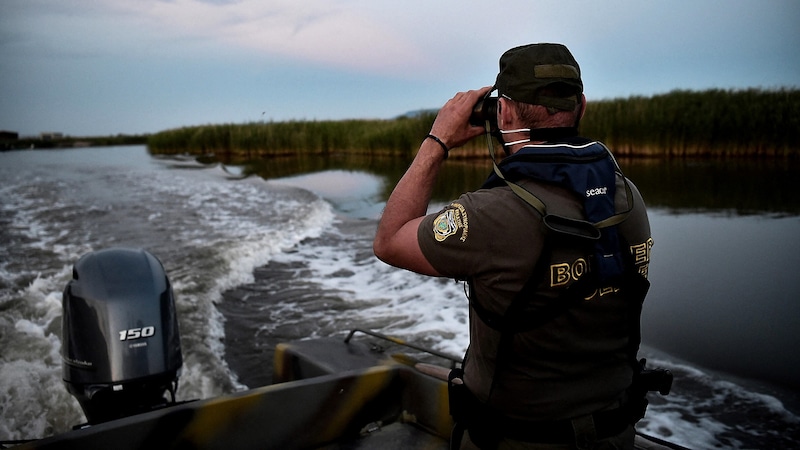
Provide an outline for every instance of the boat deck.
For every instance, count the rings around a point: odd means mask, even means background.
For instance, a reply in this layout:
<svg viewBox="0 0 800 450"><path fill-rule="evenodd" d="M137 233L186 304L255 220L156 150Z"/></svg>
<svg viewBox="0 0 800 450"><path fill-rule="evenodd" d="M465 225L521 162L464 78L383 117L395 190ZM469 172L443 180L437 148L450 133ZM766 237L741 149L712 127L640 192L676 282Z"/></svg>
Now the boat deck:
<svg viewBox="0 0 800 450"><path fill-rule="evenodd" d="M447 386L440 373L449 371L444 368L437 374L426 365L414 363L414 359L391 356L363 342L343 343L341 339L319 339L279 345L275 353L274 378L276 384L216 398L189 402L92 426L22 445L18 449L62 449L111 448L119 450L133 450L159 448L217 450L242 449L318 449L322 450L373 449L389 450L410 449L446 450L453 425L448 408ZM672 450L682 448L641 435L636 439L636 448L642 450Z"/></svg>

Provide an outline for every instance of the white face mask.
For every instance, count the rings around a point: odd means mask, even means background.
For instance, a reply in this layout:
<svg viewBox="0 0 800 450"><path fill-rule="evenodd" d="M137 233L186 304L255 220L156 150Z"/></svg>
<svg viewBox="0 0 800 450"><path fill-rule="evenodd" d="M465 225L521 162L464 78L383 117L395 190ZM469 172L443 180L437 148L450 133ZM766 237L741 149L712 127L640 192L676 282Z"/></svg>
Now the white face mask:
<svg viewBox="0 0 800 450"><path fill-rule="evenodd" d="M503 130L498 130L501 135L509 134L513 133L526 132L530 133L531 129L527 128L521 128L523 129ZM510 142L506 142L503 138L503 146L506 147L519 144L526 143L531 141L530 136L529 138Z"/></svg>
<svg viewBox="0 0 800 450"><path fill-rule="evenodd" d="M508 153L507 147L515 145L520 144L531 142L531 135L532 129L528 128L524 128L509 130L505 130L499 129L499 125L494 135L494 136L498 138L506 150L506 153ZM522 132L528 132L528 137L524 139L509 142L505 142L504 135L515 133L519 133ZM574 126L576 130L580 121L580 117L578 117ZM511 100L513 100L505 94L501 94L501 97ZM498 112L501 107L501 103L498 103Z"/></svg>

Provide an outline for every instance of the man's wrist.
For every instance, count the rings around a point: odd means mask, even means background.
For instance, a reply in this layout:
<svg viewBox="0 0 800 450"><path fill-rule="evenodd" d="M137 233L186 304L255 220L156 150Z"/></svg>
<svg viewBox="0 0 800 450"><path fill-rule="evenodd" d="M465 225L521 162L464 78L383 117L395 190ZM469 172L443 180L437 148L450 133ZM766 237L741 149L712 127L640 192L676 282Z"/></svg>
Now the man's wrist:
<svg viewBox="0 0 800 450"><path fill-rule="evenodd" d="M426 140L430 139L431 140L436 142L441 147L444 152L443 155L443 159L447 159L449 155L449 149L447 145L438 137L432 134L428 134L425 139Z"/></svg>

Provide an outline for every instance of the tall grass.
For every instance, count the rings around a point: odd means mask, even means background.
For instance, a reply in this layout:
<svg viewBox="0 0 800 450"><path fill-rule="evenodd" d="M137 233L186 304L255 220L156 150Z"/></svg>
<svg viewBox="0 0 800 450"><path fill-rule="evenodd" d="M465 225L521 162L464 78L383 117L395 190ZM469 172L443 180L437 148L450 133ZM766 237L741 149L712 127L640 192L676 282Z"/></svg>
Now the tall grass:
<svg viewBox="0 0 800 450"><path fill-rule="evenodd" d="M717 157L740 156L796 156L800 150L800 90L768 90L752 89L735 91L714 89L700 92L676 91L651 97L634 97L589 103L581 128L582 134L604 141L618 154L636 156L710 156Z"/></svg>
<svg viewBox="0 0 800 450"><path fill-rule="evenodd" d="M148 144L151 151L157 153L183 153L202 154L213 153L220 156L249 157L286 155L299 153L328 154L346 151L402 156L412 154L431 127L435 114L429 113L413 117L403 117L391 120L300 121L196 126L164 131L150 136Z"/></svg>
<svg viewBox="0 0 800 450"><path fill-rule="evenodd" d="M604 141L619 155L668 157L675 156L710 156L714 157L755 156L785 157L798 155L800 151L800 89L767 90L753 89L736 91L715 89L700 92L676 91L651 97L634 97L590 102L581 126L581 134ZM399 156L412 156L432 125L436 113L422 113L412 117L405 116L390 120L300 121L195 126L163 131L149 136L148 145L152 153L214 154L222 158L251 158L302 153L323 154L346 152ZM453 157L486 156L485 139L474 140L466 149L451 153Z"/></svg>

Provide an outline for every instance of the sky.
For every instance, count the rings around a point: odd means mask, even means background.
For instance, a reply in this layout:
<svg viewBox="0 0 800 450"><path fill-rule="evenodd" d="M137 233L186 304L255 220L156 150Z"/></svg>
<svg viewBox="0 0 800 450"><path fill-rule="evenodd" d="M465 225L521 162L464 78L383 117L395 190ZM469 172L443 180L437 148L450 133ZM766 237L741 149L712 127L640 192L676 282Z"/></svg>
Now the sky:
<svg viewBox="0 0 800 450"><path fill-rule="evenodd" d="M163 130L195 125L299 120L390 119L414 110L438 108L457 92L494 84L500 55L509 48L535 42L559 42L568 46L581 66L587 100L656 95L678 89L771 89L800 87L800 1L794 0L497 0L491 1L453 0L0 0L0 130L15 131L23 137L58 131L72 137L154 133Z"/></svg>

